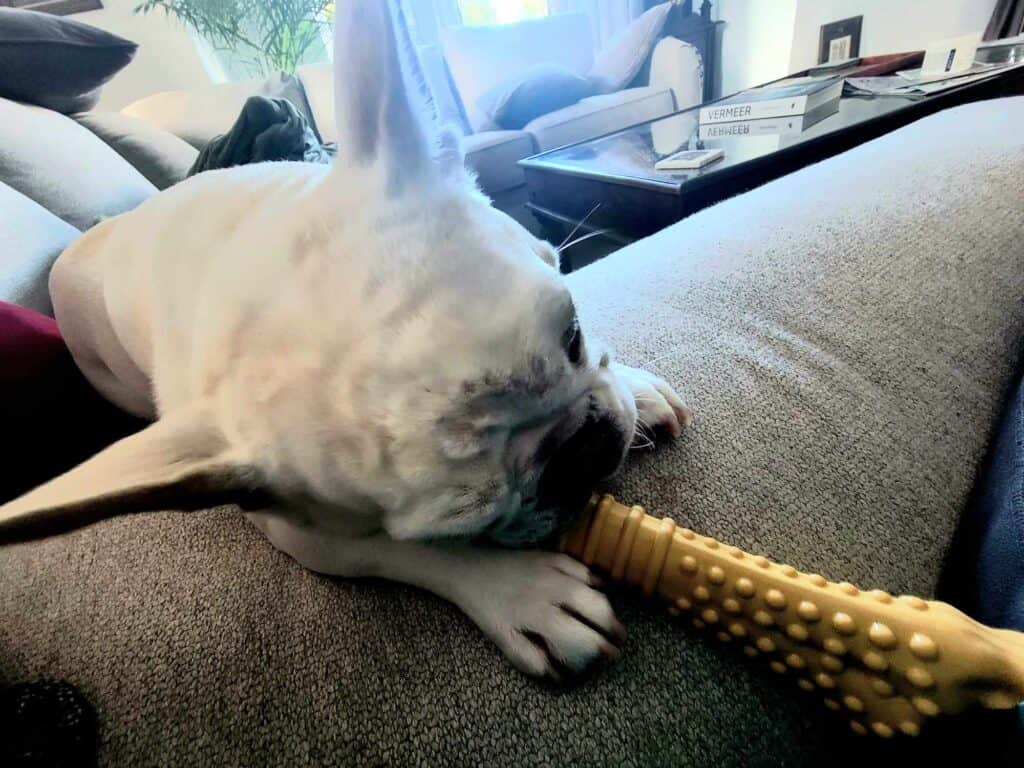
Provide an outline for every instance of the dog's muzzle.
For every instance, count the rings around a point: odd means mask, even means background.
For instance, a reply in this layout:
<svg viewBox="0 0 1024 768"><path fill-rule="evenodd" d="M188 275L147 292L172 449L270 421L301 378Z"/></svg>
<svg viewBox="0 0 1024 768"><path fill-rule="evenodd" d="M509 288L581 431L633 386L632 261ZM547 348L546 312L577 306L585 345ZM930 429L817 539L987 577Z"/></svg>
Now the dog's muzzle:
<svg viewBox="0 0 1024 768"><path fill-rule="evenodd" d="M496 543L508 546L522 546L535 544L569 528L583 511L598 483L616 472L623 459L631 437L613 416L591 412L580 427L558 443L557 428L543 442L536 459L543 461L546 453L548 457L537 484L534 498L511 518L504 520L488 532L488 538Z"/></svg>
<svg viewBox="0 0 1024 768"><path fill-rule="evenodd" d="M552 508L559 510L560 517L567 517L570 523L583 511L598 482L612 475L618 469L627 447L627 439L623 430L612 417L604 416L592 416L560 446L545 468L537 486L537 507L541 509Z"/></svg>

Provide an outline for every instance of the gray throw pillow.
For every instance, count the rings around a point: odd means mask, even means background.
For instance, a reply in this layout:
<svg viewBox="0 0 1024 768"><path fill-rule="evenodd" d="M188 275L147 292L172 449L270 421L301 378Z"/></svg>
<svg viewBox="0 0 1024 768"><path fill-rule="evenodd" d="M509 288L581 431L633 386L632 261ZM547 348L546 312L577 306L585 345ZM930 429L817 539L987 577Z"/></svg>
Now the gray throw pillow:
<svg viewBox="0 0 1024 768"><path fill-rule="evenodd" d="M180 138L143 120L118 113L97 111L74 115L73 119L90 130L142 174L158 189L164 189L184 179L198 155L198 150Z"/></svg>
<svg viewBox="0 0 1024 768"><path fill-rule="evenodd" d="M0 7L0 96L39 105L64 113L84 111L93 107L98 100L100 87L131 61L137 48L135 43L89 25L45 13Z"/></svg>
<svg viewBox="0 0 1024 768"><path fill-rule="evenodd" d="M660 36L672 6L671 3L666 2L651 8L612 38L598 53L588 75L600 93L612 93L626 88L637 75Z"/></svg>
<svg viewBox="0 0 1024 768"><path fill-rule="evenodd" d="M84 231L102 219L130 210L157 191L151 183L102 141L72 119L53 111L0 98L0 179L76 228Z"/></svg>
<svg viewBox="0 0 1024 768"><path fill-rule="evenodd" d="M0 181L0 278L0 300L31 308L52 316L52 308L48 288L49 271L57 256L80 234L78 230L58 218L38 204Z"/></svg>
<svg viewBox="0 0 1024 768"><path fill-rule="evenodd" d="M490 128L518 130L537 117L574 104L595 92L594 85L588 79L575 74L558 64L542 64L531 68L524 73L501 83L482 95L477 104L478 109L489 118Z"/></svg>

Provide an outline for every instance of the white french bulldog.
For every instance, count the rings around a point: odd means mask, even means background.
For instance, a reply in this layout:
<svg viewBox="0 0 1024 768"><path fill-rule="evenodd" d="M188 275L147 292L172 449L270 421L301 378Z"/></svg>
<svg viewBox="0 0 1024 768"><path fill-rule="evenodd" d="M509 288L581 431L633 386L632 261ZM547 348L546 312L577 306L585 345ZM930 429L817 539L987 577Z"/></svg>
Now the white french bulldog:
<svg viewBox="0 0 1024 768"><path fill-rule="evenodd" d="M555 678L616 652L623 631L587 567L561 554L487 546L535 544L571 521L597 481L618 469L641 422L677 433L691 416L669 385L653 375L615 364L581 333L570 295L557 271L557 251L494 208L475 186L453 134L435 129L421 91L417 65L387 2L338 2L335 51L338 157L333 167L296 163L267 163L201 174L90 230L60 256L49 283L59 325L77 363L91 383L114 404L156 422L52 481L0 508L0 543L56 533L120 513L152 509L199 509L220 500L245 500L250 517L277 547L314 572L352 577L377 576L417 585L456 603L524 673Z"/></svg>

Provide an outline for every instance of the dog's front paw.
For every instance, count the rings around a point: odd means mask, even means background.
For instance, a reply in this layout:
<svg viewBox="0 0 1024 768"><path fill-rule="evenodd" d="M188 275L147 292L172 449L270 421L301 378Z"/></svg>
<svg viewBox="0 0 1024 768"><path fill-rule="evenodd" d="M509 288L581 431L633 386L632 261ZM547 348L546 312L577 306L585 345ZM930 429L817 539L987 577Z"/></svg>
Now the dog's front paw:
<svg viewBox="0 0 1024 768"><path fill-rule="evenodd" d="M693 416L673 387L659 377L647 371L613 362L611 366L615 374L631 389L636 405L639 425L643 428L652 429L664 429L674 436L678 437L682 430L692 424Z"/></svg>
<svg viewBox="0 0 1024 768"><path fill-rule="evenodd" d="M460 606L498 646L514 666L525 674L561 682L567 673L580 673L603 658L617 658L625 633L605 595L593 588L599 583L586 566L565 555L535 551L506 552L496 551L484 554L474 568L472 583L466 584Z"/></svg>

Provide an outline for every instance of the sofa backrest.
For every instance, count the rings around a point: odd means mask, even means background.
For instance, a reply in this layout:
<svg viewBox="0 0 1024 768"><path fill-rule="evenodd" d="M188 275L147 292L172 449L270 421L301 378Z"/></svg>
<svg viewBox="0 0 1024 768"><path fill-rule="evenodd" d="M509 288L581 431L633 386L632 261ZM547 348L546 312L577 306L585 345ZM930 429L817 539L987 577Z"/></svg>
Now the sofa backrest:
<svg viewBox="0 0 1024 768"><path fill-rule="evenodd" d="M486 124L487 118L476 106L478 99L486 92L503 81L521 74L538 64L557 64L580 76L586 76L593 62L594 53L590 22L585 14L574 13L556 15L509 24L486 26L458 26L445 29L441 34L441 46L455 85L460 96L471 128L478 131Z"/></svg>
<svg viewBox="0 0 1024 768"><path fill-rule="evenodd" d="M0 98L0 180L77 229L84 231L103 218L114 216L131 209L156 192L156 188L138 171L95 135L69 117L41 107L27 105Z"/></svg>

